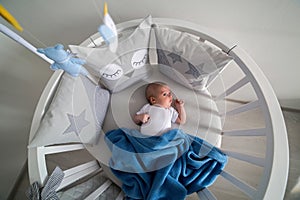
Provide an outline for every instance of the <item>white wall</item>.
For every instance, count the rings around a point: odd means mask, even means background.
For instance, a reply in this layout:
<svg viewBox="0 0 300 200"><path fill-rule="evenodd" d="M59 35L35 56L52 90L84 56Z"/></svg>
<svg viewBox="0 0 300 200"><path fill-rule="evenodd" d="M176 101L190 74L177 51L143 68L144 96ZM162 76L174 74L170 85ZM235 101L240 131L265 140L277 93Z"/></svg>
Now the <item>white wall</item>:
<svg viewBox="0 0 300 200"><path fill-rule="evenodd" d="M0 75L0 157L1 161L0 170L0 199L6 199L21 169L25 163L27 155L27 143L30 125L35 106L37 102L42 89L43 88L51 73L46 64L24 48L21 48L16 44L0 33L0 42L1 46L0 51L1 56Z"/></svg>
<svg viewBox="0 0 300 200"><path fill-rule="evenodd" d="M219 33L229 40L234 41L248 52L262 69L273 87L277 96L286 107L290 105L300 109L300 93L298 87L300 83L298 76L300 72L300 62L298 58L300 54L300 2L296 0L267 0L263 1L257 0L252 1L230 0L225 1L207 0L121 0L108 0L109 11L116 22L120 22L137 18L142 18L149 14L155 17L164 17L184 19L202 25ZM22 165L26 159L26 147L31 118L40 94L51 73L46 63L4 36L0 34L0 131L1 136L0 155L1 163L0 171L1 175L0 182L0 200L8 193ZM98 27L102 22L101 14L104 0L53 0L49 1L33 0L22 1L14 0L2 0L1 4L7 8L18 20L25 30L21 35L38 47L43 47L61 43L65 45L72 44L78 44L90 35L96 32ZM0 22L10 27L4 20L0 17Z"/></svg>

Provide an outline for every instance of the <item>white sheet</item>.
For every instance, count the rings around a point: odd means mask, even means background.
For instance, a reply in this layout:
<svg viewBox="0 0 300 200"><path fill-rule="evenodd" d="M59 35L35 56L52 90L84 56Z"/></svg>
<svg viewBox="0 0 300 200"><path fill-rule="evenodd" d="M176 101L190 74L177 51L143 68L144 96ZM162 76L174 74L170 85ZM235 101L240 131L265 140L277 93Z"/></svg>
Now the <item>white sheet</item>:
<svg viewBox="0 0 300 200"><path fill-rule="evenodd" d="M160 81L167 83L170 87L175 97L185 100L185 107L187 115L187 122L183 125L172 124L172 128L179 128L192 135L194 135L203 139L215 146L220 147L221 141L221 132L222 128L221 119L217 113L217 107L209 92L206 90L201 92L196 92L185 87L175 82L159 72L158 66L154 65L152 67L152 75L144 80L137 83L120 92L112 94L107 114L104 121L102 133L97 144L86 146L92 155L99 161L105 172L116 184L120 185L120 183L111 172L108 165L111 154L104 141L104 135L107 131L121 127L133 128L134 129L139 129L138 125L134 124L133 118L134 114L146 103L145 92L145 87L149 82Z"/></svg>

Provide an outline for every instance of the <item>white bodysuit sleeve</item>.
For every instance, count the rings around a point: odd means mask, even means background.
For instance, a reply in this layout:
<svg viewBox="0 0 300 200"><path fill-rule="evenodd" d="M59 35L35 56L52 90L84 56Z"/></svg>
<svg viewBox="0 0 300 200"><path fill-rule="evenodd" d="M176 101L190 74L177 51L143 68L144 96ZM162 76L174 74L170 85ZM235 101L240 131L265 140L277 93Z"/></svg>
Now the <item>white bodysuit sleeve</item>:
<svg viewBox="0 0 300 200"><path fill-rule="evenodd" d="M149 112L149 108L150 104L146 104L136 113L137 115L147 113Z"/></svg>
<svg viewBox="0 0 300 200"><path fill-rule="evenodd" d="M172 123L175 123L177 119L179 114L177 113L179 112L175 111L177 110L172 107L170 107L171 115L171 119Z"/></svg>

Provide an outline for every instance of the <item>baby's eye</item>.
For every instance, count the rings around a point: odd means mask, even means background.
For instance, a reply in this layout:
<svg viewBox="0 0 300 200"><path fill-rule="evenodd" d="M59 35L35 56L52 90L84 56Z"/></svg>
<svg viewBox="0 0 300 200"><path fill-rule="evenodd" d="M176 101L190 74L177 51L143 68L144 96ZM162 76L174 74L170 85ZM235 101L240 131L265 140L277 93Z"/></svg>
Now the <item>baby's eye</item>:
<svg viewBox="0 0 300 200"><path fill-rule="evenodd" d="M163 96L171 96L173 94L170 92L165 92L167 93L163 93Z"/></svg>

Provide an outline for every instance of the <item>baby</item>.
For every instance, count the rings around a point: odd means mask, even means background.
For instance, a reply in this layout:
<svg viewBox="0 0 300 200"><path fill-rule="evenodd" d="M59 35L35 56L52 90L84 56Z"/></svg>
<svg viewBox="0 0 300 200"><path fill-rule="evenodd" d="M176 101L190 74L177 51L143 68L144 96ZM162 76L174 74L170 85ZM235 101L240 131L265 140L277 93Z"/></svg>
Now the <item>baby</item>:
<svg viewBox="0 0 300 200"><path fill-rule="evenodd" d="M168 85L160 82L149 83L145 90L146 97L149 103L143 106L135 115L134 120L136 124L141 124L141 134L152 136L159 135L167 131L171 128L171 123L184 124L186 121L186 113L184 107L184 103L182 100L176 99L174 103L175 109L172 106L173 99L171 91Z"/></svg>

